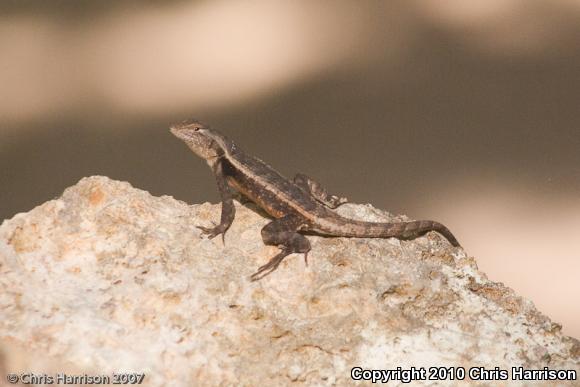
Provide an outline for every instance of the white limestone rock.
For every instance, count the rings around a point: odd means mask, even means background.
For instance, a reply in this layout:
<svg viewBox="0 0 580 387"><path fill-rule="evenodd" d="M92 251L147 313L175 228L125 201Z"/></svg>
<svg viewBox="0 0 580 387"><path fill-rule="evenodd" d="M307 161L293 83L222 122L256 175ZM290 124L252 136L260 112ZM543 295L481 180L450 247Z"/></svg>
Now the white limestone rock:
<svg viewBox="0 0 580 387"><path fill-rule="evenodd" d="M434 232L415 240L308 237L313 244L307 267L301 254L288 256L279 269L259 282L249 282L249 276L277 252L277 248L262 245L260 230L268 221L260 212L236 203L237 216L223 243L219 237L207 241L196 227L219 221L220 205L203 204L191 206L167 196L154 197L125 183L98 176L83 179L59 197L2 223L0 235L0 373L32 373L51 376L61 372L78 375L108 375L126 372L145 373L144 384L153 386L254 385L351 385L351 368L382 369L441 366L470 368L476 366L509 370L519 365L527 369L566 369L580 372L580 342L561 334L560 327L538 312L530 301L518 297L511 289L488 280L476 267L475 260ZM396 218L369 206L347 204L339 210L343 215L374 221L388 221ZM470 384L468 374L463 382L422 381L416 385Z"/></svg>

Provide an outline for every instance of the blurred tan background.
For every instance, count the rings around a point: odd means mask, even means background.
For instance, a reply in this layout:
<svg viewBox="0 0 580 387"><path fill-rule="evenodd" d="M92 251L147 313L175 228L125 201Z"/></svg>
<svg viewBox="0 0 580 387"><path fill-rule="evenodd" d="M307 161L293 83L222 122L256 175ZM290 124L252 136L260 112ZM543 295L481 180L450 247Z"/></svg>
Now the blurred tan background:
<svg viewBox="0 0 580 387"><path fill-rule="evenodd" d="M539 309L564 325L564 332L580 338L580 37L580 0L422 0L358 2L276 1L5 1L0 4L0 219L8 218L56 196L84 176L99 174L127 181L156 195L167 194L191 203L219 200L210 170L167 131L169 124L192 116L226 132L244 148L290 176L299 171L318 179L333 192L414 218L432 218L447 224L492 280L501 281L535 302Z"/></svg>

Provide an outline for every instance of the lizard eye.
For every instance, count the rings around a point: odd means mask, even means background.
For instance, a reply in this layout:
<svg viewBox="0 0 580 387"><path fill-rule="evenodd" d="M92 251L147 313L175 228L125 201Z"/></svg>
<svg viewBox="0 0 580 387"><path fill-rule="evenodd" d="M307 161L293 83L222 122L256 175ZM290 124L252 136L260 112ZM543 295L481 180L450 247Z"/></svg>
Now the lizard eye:
<svg viewBox="0 0 580 387"><path fill-rule="evenodd" d="M198 132L200 129L200 127L195 127L194 130L196 132Z"/></svg>

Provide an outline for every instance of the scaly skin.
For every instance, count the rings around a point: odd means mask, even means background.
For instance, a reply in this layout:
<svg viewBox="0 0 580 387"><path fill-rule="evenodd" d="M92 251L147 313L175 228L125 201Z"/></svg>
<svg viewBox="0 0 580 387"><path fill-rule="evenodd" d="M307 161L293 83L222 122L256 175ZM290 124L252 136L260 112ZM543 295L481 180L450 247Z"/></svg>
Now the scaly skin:
<svg viewBox="0 0 580 387"><path fill-rule="evenodd" d="M413 239L431 231L435 231L441 234L454 246L460 246L457 240L447 227L435 221L425 220L390 223L379 223L358 221L342 217L331 210L348 201L344 198L329 195L319 183L302 174L297 174L293 180L289 180L261 160L246 154L230 140L222 134L197 121L189 120L171 127L172 133L187 144L191 150L206 161L214 173L222 201L221 222L213 228L199 227L209 238L225 234L233 222L235 215L235 208L233 202L233 190L242 194L266 211L274 220L266 225L261 232L264 244L280 246L282 250L266 264L250 277L254 281L260 279L274 271L286 256L293 253L304 253L306 257L311 248L309 241L301 232L314 232L324 236Z"/></svg>

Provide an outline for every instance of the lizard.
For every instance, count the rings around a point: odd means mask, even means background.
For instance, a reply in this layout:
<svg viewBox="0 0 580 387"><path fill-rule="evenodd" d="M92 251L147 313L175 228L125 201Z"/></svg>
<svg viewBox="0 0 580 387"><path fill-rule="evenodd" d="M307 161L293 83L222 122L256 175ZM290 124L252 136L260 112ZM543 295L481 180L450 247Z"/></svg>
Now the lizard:
<svg viewBox="0 0 580 387"><path fill-rule="evenodd" d="M295 253L303 253L306 264L311 245L305 234L338 237L413 239L432 231L440 233L455 247L461 246L448 228L439 222L428 220L421 220L397 222L371 222L355 220L344 217L332 210L347 202L346 198L330 194L316 181L303 174L296 174L293 180L288 179L260 159L247 154L225 135L196 120L187 120L170 126L171 133L181 140L198 156L205 160L214 174L221 199L221 212L220 223L212 227L198 226L203 235L211 239L221 234L223 238L233 222L235 215L234 197L236 191L261 208L274 219L261 229L261 236L265 245L279 246L280 251L250 277L251 281L256 281L275 271L286 256Z"/></svg>

